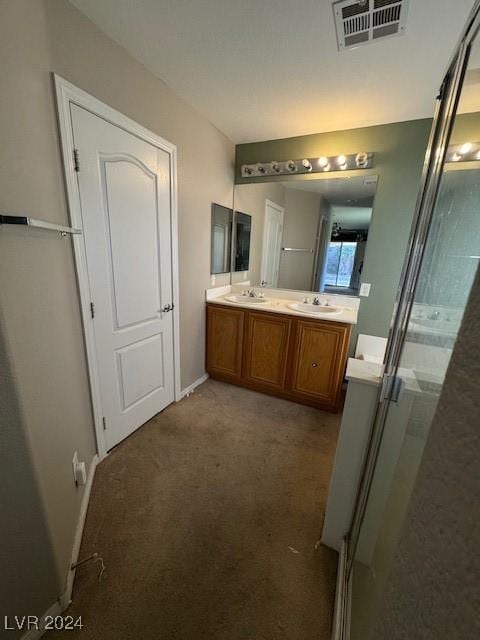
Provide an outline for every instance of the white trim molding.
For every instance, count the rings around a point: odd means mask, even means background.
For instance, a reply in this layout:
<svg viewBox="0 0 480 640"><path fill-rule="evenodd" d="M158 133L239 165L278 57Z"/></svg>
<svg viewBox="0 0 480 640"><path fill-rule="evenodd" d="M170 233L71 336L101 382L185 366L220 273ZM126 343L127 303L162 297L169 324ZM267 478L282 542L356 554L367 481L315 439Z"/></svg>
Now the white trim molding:
<svg viewBox="0 0 480 640"><path fill-rule="evenodd" d="M62 614L65 608L60 604L60 600L57 600L40 618L38 624L38 628L33 627L23 635L21 636L21 640L36 640L41 637L46 633L46 629L43 627L46 623L46 618L53 618Z"/></svg>
<svg viewBox="0 0 480 640"><path fill-rule="evenodd" d="M199 378L190 385L181 391L180 398L181 399L186 396L188 396L192 393L193 393L196 388L197 387L202 384L209 378L209 374L205 373L204 375Z"/></svg>
<svg viewBox="0 0 480 640"><path fill-rule="evenodd" d="M178 242L177 199L177 153L176 146L146 129L134 121L57 75L53 74L55 86L59 127L71 226L83 230L79 193L75 170L73 134L70 105L75 104L88 110L92 113L155 146L169 154L171 170L171 199L172 289L174 309L173 318L174 362L174 401L180 400L182 396L180 377L180 352ZM85 247L83 234L72 236L73 242L78 286L80 295L81 311L86 349L98 455L101 461L107 454L107 450L104 435L98 370L97 369L96 349L90 313L90 295Z"/></svg>
<svg viewBox="0 0 480 640"><path fill-rule="evenodd" d="M334 611L331 640L349 640L350 634L351 600L352 588L352 576L347 575L347 560L349 545L348 538L344 538L341 547L337 571L336 590L335 594Z"/></svg>
<svg viewBox="0 0 480 640"><path fill-rule="evenodd" d="M98 455L95 455L90 465L89 471L82 498L73 544L70 564L68 569L65 586L65 590L55 603L54 602L40 618L39 624L39 628L31 628L27 633L22 636L21 640L36 640L42 636L46 631L44 627L46 618L54 617L62 614L72 601L72 593L75 574L75 570L70 568L77 562L88 508L96 468L99 461Z"/></svg>
<svg viewBox="0 0 480 640"><path fill-rule="evenodd" d="M79 516L75 533L70 566L67 575L65 591L60 598L60 603L63 611L71 603L73 586L76 570L71 568L78 560L79 553L84 529L91 491L97 465L99 461L99 456L95 455L91 462L86 484L82 498Z"/></svg>

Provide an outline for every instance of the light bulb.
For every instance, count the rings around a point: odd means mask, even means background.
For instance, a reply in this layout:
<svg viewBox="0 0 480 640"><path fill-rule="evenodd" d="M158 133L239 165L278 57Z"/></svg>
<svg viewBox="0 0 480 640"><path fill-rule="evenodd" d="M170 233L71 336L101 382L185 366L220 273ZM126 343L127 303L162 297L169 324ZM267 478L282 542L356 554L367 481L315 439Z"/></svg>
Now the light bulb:
<svg viewBox="0 0 480 640"><path fill-rule="evenodd" d="M328 163L323 167L323 171L329 171L330 169L330 163L326 162Z"/></svg>
<svg viewBox="0 0 480 640"><path fill-rule="evenodd" d="M465 142L460 148L459 153L463 155L464 154L468 154L471 150L472 148L472 144L469 142Z"/></svg>
<svg viewBox="0 0 480 640"><path fill-rule="evenodd" d="M356 155L355 159L356 165L359 168L363 168L367 166L368 162L368 154L365 152L361 152Z"/></svg>
<svg viewBox="0 0 480 640"><path fill-rule="evenodd" d="M480 149L476 154L476 157L479 161L480 159Z"/></svg>
<svg viewBox="0 0 480 640"><path fill-rule="evenodd" d="M347 165L346 162L340 165L339 164L339 168L342 170L346 170L347 169Z"/></svg>
<svg viewBox="0 0 480 640"><path fill-rule="evenodd" d="M337 158L337 163L339 166L347 164L346 163L347 159L345 155L339 155Z"/></svg>
<svg viewBox="0 0 480 640"><path fill-rule="evenodd" d="M279 163L275 161L272 161L271 165L272 169L275 173L280 173L281 171L281 167Z"/></svg>
<svg viewBox="0 0 480 640"><path fill-rule="evenodd" d="M461 155L459 153L455 152L452 155L451 160L455 162L459 162L457 161L461 160Z"/></svg>
<svg viewBox="0 0 480 640"><path fill-rule="evenodd" d="M297 166L296 165L293 161L289 160L291 161L287 161L286 166L287 170L291 172L295 172L297 170Z"/></svg>
<svg viewBox="0 0 480 640"><path fill-rule="evenodd" d="M325 169L329 164L328 158L324 156L323 156L318 159L318 163L319 167Z"/></svg>
<svg viewBox="0 0 480 640"><path fill-rule="evenodd" d="M308 171L312 171L312 166L309 160L307 159L303 159L302 161L302 165L304 169Z"/></svg>

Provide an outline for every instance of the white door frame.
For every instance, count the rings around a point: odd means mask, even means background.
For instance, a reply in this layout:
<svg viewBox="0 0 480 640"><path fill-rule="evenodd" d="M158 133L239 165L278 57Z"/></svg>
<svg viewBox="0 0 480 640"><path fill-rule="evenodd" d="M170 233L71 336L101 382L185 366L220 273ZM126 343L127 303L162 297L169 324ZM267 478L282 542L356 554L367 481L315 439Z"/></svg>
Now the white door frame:
<svg viewBox="0 0 480 640"><path fill-rule="evenodd" d="M172 261L172 291L175 310L173 314L174 380L174 399L178 402L181 398L180 375L178 256L177 187L177 153L176 146L146 129L134 121L53 73L56 94L58 118L70 220L70 224L78 229L83 229L80 202L80 198L74 162L74 145L70 106L73 103L168 153L170 157L171 229ZM96 348L90 307L91 297L88 276L86 254L83 234L73 235L73 242L76 270L79 292L91 396L98 455L101 460L107 455L103 424Z"/></svg>
<svg viewBox="0 0 480 640"><path fill-rule="evenodd" d="M284 214L285 208L272 201L268 199L265 199L264 217L263 231L262 252L260 278L263 282L263 275L265 272L266 248L266 224L267 220L266 213L267 207L275 209L280 213L281 217L281 227L282 229L281 238L282 240L283 236ZM271 286L276 287L278 284L278 273L277 276L277 282L272 284ZM278 269L280 264L280 254L278 257Z"/></svg>

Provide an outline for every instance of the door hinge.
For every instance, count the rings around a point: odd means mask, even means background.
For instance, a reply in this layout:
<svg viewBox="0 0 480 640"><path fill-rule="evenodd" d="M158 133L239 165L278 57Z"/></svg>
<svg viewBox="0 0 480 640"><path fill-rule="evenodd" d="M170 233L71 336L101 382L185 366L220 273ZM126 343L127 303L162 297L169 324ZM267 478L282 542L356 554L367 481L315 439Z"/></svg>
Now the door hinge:
<svg viewBox="0 0 480 640"><path fill-rule="evenodd" d="M107 426L106 428L106 418L103 416L102 418L103 430L106 430Z"/></svg>
<svg viewBox="0 0 480 640"><path fill-rule="evenodd" d="M90 306L91 318L93 319L95 316L95 307L93 302L90 302Z"/></svg>
<svg viewBox="0 0 480 640"><path fill-rule="evenodd" d="M80 170L80 166L79 153L78 149L74 149L73 151L74 169L77 172L81 171Z"/></svg>
<svg viewBox="0 0 480 640"><path fill-rule="evenodd" d="M393 379L393 374L389 374L385 373L383 377L382 384L379 397L379 403L383 402L384 400L388 398L392 387Z"/></svg>
<svg viewBox="0 0 480 640"><path fill-rule="evenodd" d="M381 389L379 398L379 402L383 402L385 400L389 400L396 403L398 402L402 392L404 388L404 382L402 378L391 373L384 375Z"/></svg>
<svg viewBox="0 0 480 640"><path fill-rule="evenodd" d="M393 380L391 389L390 394L390 400L393 402L398 403L403 391L405 385L403 380L401 377L395 376Z"/></svg>

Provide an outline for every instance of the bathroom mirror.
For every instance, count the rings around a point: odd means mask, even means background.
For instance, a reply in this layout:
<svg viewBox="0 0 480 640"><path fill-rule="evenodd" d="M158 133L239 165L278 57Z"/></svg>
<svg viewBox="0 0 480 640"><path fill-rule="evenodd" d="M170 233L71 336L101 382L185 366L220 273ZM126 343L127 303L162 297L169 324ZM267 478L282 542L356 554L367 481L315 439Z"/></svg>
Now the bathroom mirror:
<svg viewBox="0 0 480 640"><path fill-rule="evenodd" d="M234 258L232 267L232 283L248 282L249 285L358 296L377 183L376 175L337 178L301 179L244 184L235 186L234 201L235 209L249 214L251 222L250 260L248 265Z"/></svg>
<svg viewBox="0 0 480 640"><path fill-rule="evenodd" d="M232 227L233 213L232 209L216 204L212 204L211 223L211 274L220 274L230 272L231 251L232 243Z"/></svg>

